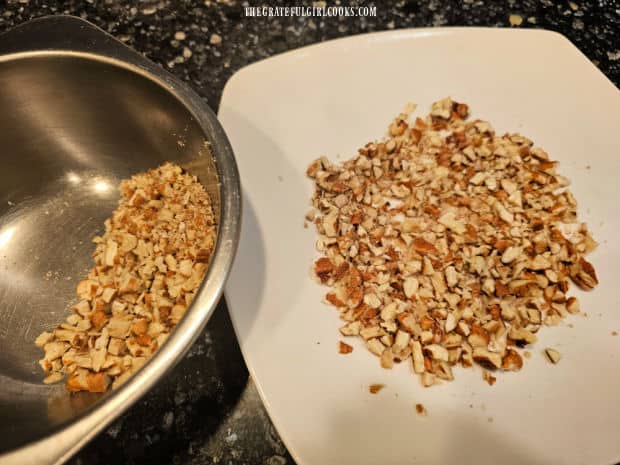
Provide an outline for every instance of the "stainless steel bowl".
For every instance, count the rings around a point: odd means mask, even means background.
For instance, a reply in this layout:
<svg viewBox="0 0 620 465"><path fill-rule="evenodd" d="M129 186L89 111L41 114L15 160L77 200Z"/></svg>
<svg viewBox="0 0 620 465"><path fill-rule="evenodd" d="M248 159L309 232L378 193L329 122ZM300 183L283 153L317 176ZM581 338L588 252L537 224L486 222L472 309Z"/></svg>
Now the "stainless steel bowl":
<svg viewBox="0 0 620 465"><path fill-rule="evenodd" d="M206 323L220 296L238 244L241 208L239 178L231 147L214 114L192 90L157 66L91 24L77 18L60 16L37 19L0 36L0 439L0 463L25 465L63 462L146 392L182 357ZM75 284L91 265L93 245L89 239L102 231L103 222L117 205L119 180L157 165L166 160L175 161L199 177L211 195L218 220L218 241L204 283L182 321L157 354L119 390L102 395L65 393L64 386L44 386L37 361L43 353L32 344L37 334L62 322L75 298Z"/></svg>

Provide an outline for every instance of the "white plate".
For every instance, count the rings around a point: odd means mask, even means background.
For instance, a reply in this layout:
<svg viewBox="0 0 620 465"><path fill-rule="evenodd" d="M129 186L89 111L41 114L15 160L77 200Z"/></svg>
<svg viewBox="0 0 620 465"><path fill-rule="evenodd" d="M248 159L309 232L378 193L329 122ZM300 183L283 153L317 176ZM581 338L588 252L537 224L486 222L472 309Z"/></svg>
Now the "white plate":
<svg viewBox="0 0 620 465"><path fill-rule="evenodd" d="M611 464L620 458L620 338L610 334L620 330L620 259L618 178L620 174L620 92L566 38L552 32L478 29L425 29L388 32L352 37L296 50L244 68L230 79L224 91L219 114L237 156L244 193L243 230L239 253L225 293L245 359L275 425L299 465L506 464ZM321 303L327 289L314 283L309 276L315 253L315 230L302 228L312 189L304 169L317 155L348 159L365 143L383 136L390 121L410 102L419 103L418 112L428 112L431 102L448 95L469 104L474 116L489 120L499 133L519 130L561 162L560 172L573 180L572 190L579 202L581 219L587 220L601 246L591 257L601 281L596 291L578 296L588 316L572 316L560 327L542 329L532 355L520 373L500 373L494 387L482 382L480 369L456 370L456 381L424 390L407 362L388 372L356 341L352 355L337 355L339 321L336 310ZM547 346L557 347L564 356L558 366L551 366L540 353ZM370 383L384 383L387 387L375 396L368 393ZM416 415L414 405L422 402L429 412L426 418Z"/></svg>

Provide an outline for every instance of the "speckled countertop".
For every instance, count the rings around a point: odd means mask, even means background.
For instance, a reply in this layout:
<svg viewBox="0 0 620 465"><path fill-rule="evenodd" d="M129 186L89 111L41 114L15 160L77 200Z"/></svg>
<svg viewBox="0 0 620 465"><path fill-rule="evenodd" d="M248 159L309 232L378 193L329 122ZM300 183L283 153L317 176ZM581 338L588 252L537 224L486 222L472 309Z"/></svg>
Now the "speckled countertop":
<svg viewBox="0 0 620 465"><path fill-rule="evenodd" d="M552 29L565 35L618 86L620 82L620 5L619 0L561 1L539 0L517 1L448 0L377 2L377 16L363 18L245 17L244 7L248 5L284 5L289 2L198 1L194 0L122 2L114 0L38 1L19 0L0 3L0 32L35 17L50 14L71 14L87 19L147 56L190 84L217 111L224 84L235 71L247 64L278 53L316 42L357 33L396 28L458 25L519 27ZM243 361L224 302L221 302L204 332L184 360L153 391L83 449L70 463L94 465L109 464L171 464L281 465L293 463L264 409ZM369 3L328 1L328 5L356 5ZM291 3L311 5L307 1Z"/></svg>

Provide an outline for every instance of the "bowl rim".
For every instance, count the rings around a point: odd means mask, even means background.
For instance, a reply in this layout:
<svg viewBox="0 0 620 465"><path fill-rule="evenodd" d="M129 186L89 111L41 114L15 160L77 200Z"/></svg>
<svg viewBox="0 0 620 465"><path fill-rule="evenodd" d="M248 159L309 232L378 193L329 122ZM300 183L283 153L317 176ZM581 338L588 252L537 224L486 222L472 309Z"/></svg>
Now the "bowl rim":
<svg viewBox="0 0 620 465"><path fill-rule="evenodd" d="M134 374L123 384L74 418L57 426L51 434L0 454L2 464L45 463L53 464L65 462L90 440L146 393L178 362L189 349L207 323L221 296L235 256L240 236L241 220L241 191L239 174L230 142L212 110L189 86L104 31L85 20L73 16L59 15L42 17L22 24L0 36L0 63L38 57L72 57L104 63L139 75L157 85L183 105L204 132L217 169L220 204L216 244L206 275L184 317L159 350Z"/></svg>

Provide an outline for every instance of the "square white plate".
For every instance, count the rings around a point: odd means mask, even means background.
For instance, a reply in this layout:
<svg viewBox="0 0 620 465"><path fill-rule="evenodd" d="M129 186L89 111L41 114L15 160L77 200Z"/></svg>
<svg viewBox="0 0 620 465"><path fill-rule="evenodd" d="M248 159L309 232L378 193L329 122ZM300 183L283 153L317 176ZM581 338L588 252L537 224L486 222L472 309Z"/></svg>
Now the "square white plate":
<svg viewBox="0 0 620 465"><path fill-rule="evenodd" d="M226 84L219 114L237 156L244 194L243 229L239 253L225 293L244 356L272 419L299 465L506 464L612 464L620 458L620 338L610 333L620 330L619 267L620 259L618 178L620 174L620 92L568 40L553 32L486 29L420 29L363 35L316 45L280 55L242 69ZM498 132L522 132L560 161L560 172L572 180L581 218L588 222L601 245L591 257L599 275L600 287L588 294L577 293L588 316L572 316L558 328L542 328L531 358L519 373L500 373L492 388L482 381L480 369L457 369L455 381L425 390L407 362L387 371L356 339L352 355L337 355L340 322L336 311L321 302L327 289L312 282L309 272L316 257L314 228L302 228L313 185L305 176L306 166L319 155L346 160L367 142L383 136L390 121L410 102L418 103L418 113L427 113L432 102L448 95L469 105L474 116L489 120ZM564 357L557 366L551 366L540 352L549 346L559 349ZM385 389L373 396L367 391L371 383L385 383ZM415 403L426 405L428 417L416 415Z"/></svg>

